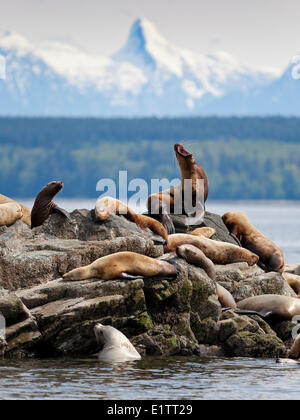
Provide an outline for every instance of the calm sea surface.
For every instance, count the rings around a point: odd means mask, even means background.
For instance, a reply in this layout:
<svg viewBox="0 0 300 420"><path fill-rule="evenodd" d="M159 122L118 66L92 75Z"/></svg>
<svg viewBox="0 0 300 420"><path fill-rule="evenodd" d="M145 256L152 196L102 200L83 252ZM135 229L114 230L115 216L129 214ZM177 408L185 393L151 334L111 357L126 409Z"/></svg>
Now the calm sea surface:
<svg viewBox="0 0 300 420"><path fill-rule="evenodd" d="M106 364L93 359L57 359L18 361L8 360L0 361L0 399L204 399L300 399L300 365L281 365L272 360L237 359L155 358L148 357L143 360L124 364ZM245 211L256 226L283 249L288 263L300 262L300 202L216 202L212 201L207 203L207 210L221 215L227 211L239 209ZM70 211L76 208L93 208L95 200L55 200L58 204ZM32 206L32 199L26 203Z"/></svg>

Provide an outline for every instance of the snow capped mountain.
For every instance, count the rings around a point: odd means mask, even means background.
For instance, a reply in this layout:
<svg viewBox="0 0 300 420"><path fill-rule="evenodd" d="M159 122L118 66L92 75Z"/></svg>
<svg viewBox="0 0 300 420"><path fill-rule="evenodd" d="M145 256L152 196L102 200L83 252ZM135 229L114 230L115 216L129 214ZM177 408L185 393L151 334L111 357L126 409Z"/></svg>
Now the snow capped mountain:
<svg viewBox="0 0 300 420"><path fill-rule="evenodd" d="M11 32L0 35L0 115L25 115L140 116L155 115L164 116L217 114L215 115L247 114L257 110L258 97L262 101L260 105L260 113L267 113L272 103L270 97L275 89L280 92L276 97L279 102L279 107L285 107L282 103L282 90L287 88L283 81L285 74L280 78L277 72L271 69L255 68L239 62L232 56L225 52L204 55L173 45L160 34L152 22L146 19L138 19L132 26L128 39L124 47L111 57L92 55L73 46L56 42L46 42L34 45L17 33ZM6 65L6 79L2 81L4 72L3 57ZM291 78L287 83L297 82Z"/></svg>

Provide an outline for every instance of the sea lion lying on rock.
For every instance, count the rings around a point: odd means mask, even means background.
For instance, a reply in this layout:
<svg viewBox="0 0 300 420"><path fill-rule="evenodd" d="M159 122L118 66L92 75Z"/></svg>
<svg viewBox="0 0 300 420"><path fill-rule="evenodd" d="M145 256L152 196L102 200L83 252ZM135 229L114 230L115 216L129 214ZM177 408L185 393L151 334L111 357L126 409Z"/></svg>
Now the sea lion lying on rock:
<svg viewBox="0 0 300 420"><path fill-rule="evenodd" d="M147 205L149 213L155 215L159 215L162 223L166 228L169 234L175 233L175 227L168 213L174 213L174 198L177 192L184 196L185 180L192 180L192 194L191 201L194 207L196 205L195 201L199 191L203 190L203 195L200 199L204 198L204 203L206 202L208 194L208 180L204 171L195 160L192 154L186 151L183 146L179 144L175 144L174 149L177 160L180 167L181 175L181 184L159 193L150 195L147 201ZM181 208L182 214L185 214L184 208ZM184 198L181 202L184 203Z"/></svg>
<svg viewBox="0 0 300 420"><path fill-rule="evenodd" d="M212 261L208 258L206 256L200 249L192 245L185 244L177 247L176 252L177 256L186 260L190 264L192 264L203 269L209 277L213 280L215 279L216 273L215 267Z"/></svg>
<svg viewBox="0 0 300 420"><path fill-rule="evenodd" d="M140 355L135 348L123 333L111 326L105 326L99 323L95 326L94 330L97 342L102 345L103 345L103 349L99 352L98 359L111 362L122 362L141 359Z"/></svg>
<svg viewBox="0 0 300 420"><path fill-rule="evenodd" d="M23 211L20 205L16 202L10 202L12 203L0 204L0 226L8 226L8 227L14 224L15 222L23 217Z"/></svg>
<svg viewBox="0 0 300 420"><path fill-rule="evenodd" d="M261 295L259 296L251 297L240 301L237 305L238 310L236 312L239 314L256 314L264 318L269 318L273 320L278 321L292 320L294 316L300 315L300 299L281 295Z"/></svg>
<svg viewBox="0 0 300 420"><path fill-rule="evenodd" d="M150 217L136 213L126 205L120 201L111 197L105 197L100 199L96 202L95 209L95 216L96 220L103 222L109 218L113 214L121 215L134 223L138 226L143 230L149 228L151 231L160 236L165 240L166 244L168 240L168 236L166 230L162 224L158 221Z"/></svg>
<svg viewBox="0 0 300 420"><path fill-rule="evenodd" d="M168 236L168 244L164 248L165 252L174 252L178 246L188 244L193 245L198 248L215 264L223 265L240 262L247 262L251 266L257 263L259 259L259 257L250 251L246 249L229 243L212 240L204 237L199 237L187 234L176 234Z"/></svg>
<svg viewBox="0 0 300 420"><path fill-rule="evenodd" d="M47 184L39 193L36 198L31 214L31 227L32 229L36 227L41 226L48 218L53 212L59 213L68 218L70 218L69 213L59 207L52 201L55 195L62 189L64 185L62 181L54 181Z"/></svg>
<svg viewBox="0 0 300 420"><path fill-rule="evenodd" d="M203 228L198 228L192 231L188 232L188 234L195 236L205 237L207 238L211 238L216 232L217 231L213 228L209 227L201 227Z"/></svg>
<svg viewBox="0 0 300 420"><path fill-rule="evenodd" d="M259 256L259 261L262 268L267 271L283 272L284 266L284 255L280 248L267 238L251 224L246 214L241 211L236 211L232 212L229 212L223 215L222 219L232 235L235 235L240 241L242 246Z"/></svg>
<svg viewBox="0 0 300 420"><path fill-rule="evenodd" d="M231 309L236 309L237 307L235 300L230 292L222 286L221 285L217 283L216 286L216 291L218 298L219 301L222 306L222 308Z"/></svg>
<svg viewBox="0 0 300 420"><path fill-rule="evenodd" d="M282 273L282 275L292 289L293 289L298 296L299 299L300 297L300 276L286 272Z"/></svg>
<svg viewBox="0 0 300 420"><path fill-rule="evenodd" d="M174 263L151 258L143 255L132 252L118 252L98 259L91 264L87 266L75 269L67 273L63 277L64 280L83 280L95 278L105 280L111 280L123 277L129 278L126 274L134 276L147 277L153 277L172 278L176 277L177 273L176 265Z"/></svg>
<svg viewBox="0 0 300 420"><path fill-rule="evenodd" d="M14 200L1 194L0 195L0 204L15 203L16 203L21 206L23 214L21 220L30 227L31 225L31 211L29 208L22 204L18 203Z"/></svg>

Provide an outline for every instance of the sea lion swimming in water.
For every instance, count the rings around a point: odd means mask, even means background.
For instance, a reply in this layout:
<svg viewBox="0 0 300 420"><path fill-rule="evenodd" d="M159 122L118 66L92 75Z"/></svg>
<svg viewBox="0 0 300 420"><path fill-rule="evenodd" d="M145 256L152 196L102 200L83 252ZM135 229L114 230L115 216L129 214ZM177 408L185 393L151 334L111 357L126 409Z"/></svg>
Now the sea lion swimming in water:
<svg viewBox="0 0 300 420"><path fill-rule="evenodd" d="M31 227L32 229L36 227L41 226L48 218L53 212L59 213L68 218L70 218L69 213L59 207L52 201L55 195L62 189L64 185L62 181L54 181L47 184L39 193L36 198L31 214Z"/></svg>
<svg viewBox="0 0 300 420"><path fill-rule="evenodd" d="M105 280L113 280L122 277L131 278L131 276L150 277L175 278L177 274L176 264L161 260L156 259L132 252L120 252L100 258L91 264L87 266L75 269L67 273L63 277L64 280L83 280L95 278Z"/></svg>
<svg viewBox="0 0 300 420"><path fill-rule="evenodd" d="M14 224L15 222L23 217L23 211L20 205L16 202L11 202L4 204L0 204L0 226L8 226L8 227Z"/></svg>
<svg viewBox="0 0 300 420"><path fill-rule="evenodd" d="M202 190L204 202L203 204L206 202L208 194L208 180L204 171L195 160L192 154L186 151L183 146L179 144L175 144L174 148L176 157L180 167L181 175L181 184L164 191L148 196L147 205L149 213L154 215L158 215L162 223L166 228L169 235L175 233L174 225L168 213L174 213L175 196L177 192L183 198L182 203L184 203L184 198L185 180L192 180L192 196L190 201L193 206L196 206L196 198ZM181 214L186 214L184 208L181 209ZM202 199L201 195L199 198Z"/></svg>
<svg viewBox="0 0 300 420"><path fill-rule="evenodd" d="M259 265L266 271L283 272L284 266L284 255L280 248L267 238L251 224L246 214L240 211L235 211L233 212L229 212L223 215L222 219L232 235L237 237L243 247L251 251L259 256Z"/></svg>
<svg viewBox="0 0 300 420"><path fill-rule="evenodd" d="M300 315L300 299L281 295L260 295L258 296L252 297L245 299L241 301L237 304L237 309L236 313L249 315L253 314L257 314L263 318L270 318L271 320L278 321L292 320L294 316Z"/></svg>
<svg viewBox="0 0 300 420"><path fill-rule="evenodd" d="M164 248L165 252L171 252L181 245L190 244L195 246L201 250L213 263L223 265L240 262L247 262L251 266L258 262L259 257L250 251L246 249L229 243L212 240L204 237L199 237L186 234L176 234L174 235L169 235L168 240L168 244Z"/></svg>
<svg viewBox="0 0 300 420"><path fill-rule="evenodd" d="M95 208L95 214L96 220L103 222L109 218L113 214L121 215L134 223L138 226L143 230L149 228L151 231L160 236L165 240L166 244L168 240L168 236L166 231L163 225L158 221L150 217L136 213L126 205L120 201L111 197L104 197L99 199L96 203Z"/></svg>
<svg viewBox="0 0 300 420"><path fill-rule="evenodd" d="M111 326L105 326L99 323L94 328L96 339L98 343L104 346L103 348L99 353L98 358L101 360L113 362L122 362L141 359L140 355L135 348L123 333Z"/></svg>
<svg viewBox="0 0 300 420"><path fill-rule="evenodd" d="M16 203L21 206L23 214L21 220L30 227L31 227L31 210L27 207L24 205L19 203L12 199L1 194L0 195L0 204L15 203Z"/></svg>

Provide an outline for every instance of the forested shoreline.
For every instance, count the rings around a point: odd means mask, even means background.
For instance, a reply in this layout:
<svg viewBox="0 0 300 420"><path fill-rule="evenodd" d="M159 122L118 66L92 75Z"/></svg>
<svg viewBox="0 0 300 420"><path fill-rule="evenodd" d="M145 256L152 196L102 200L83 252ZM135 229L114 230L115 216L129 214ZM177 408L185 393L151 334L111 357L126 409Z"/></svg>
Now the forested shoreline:
<svg viewBox="0 0 300 420"><path fill-rule="evenodd" d="M61 196L68 197L97 197L96 186L97 181L102 178L112 178L117 180L119 170L128 170L128 179L142 178L149 182L153 178L166 178L171 179L179 176L179 170L174 158L173 143L181 142L194 153L197 160L207 173L210 181L210 199L300 199L300 118L212 118L172 119L112 119L0 118L0 162L1 168L0 193L16 197L34 197L41 187L51 180L60 179L64 181L65 188Z"/></svg>

